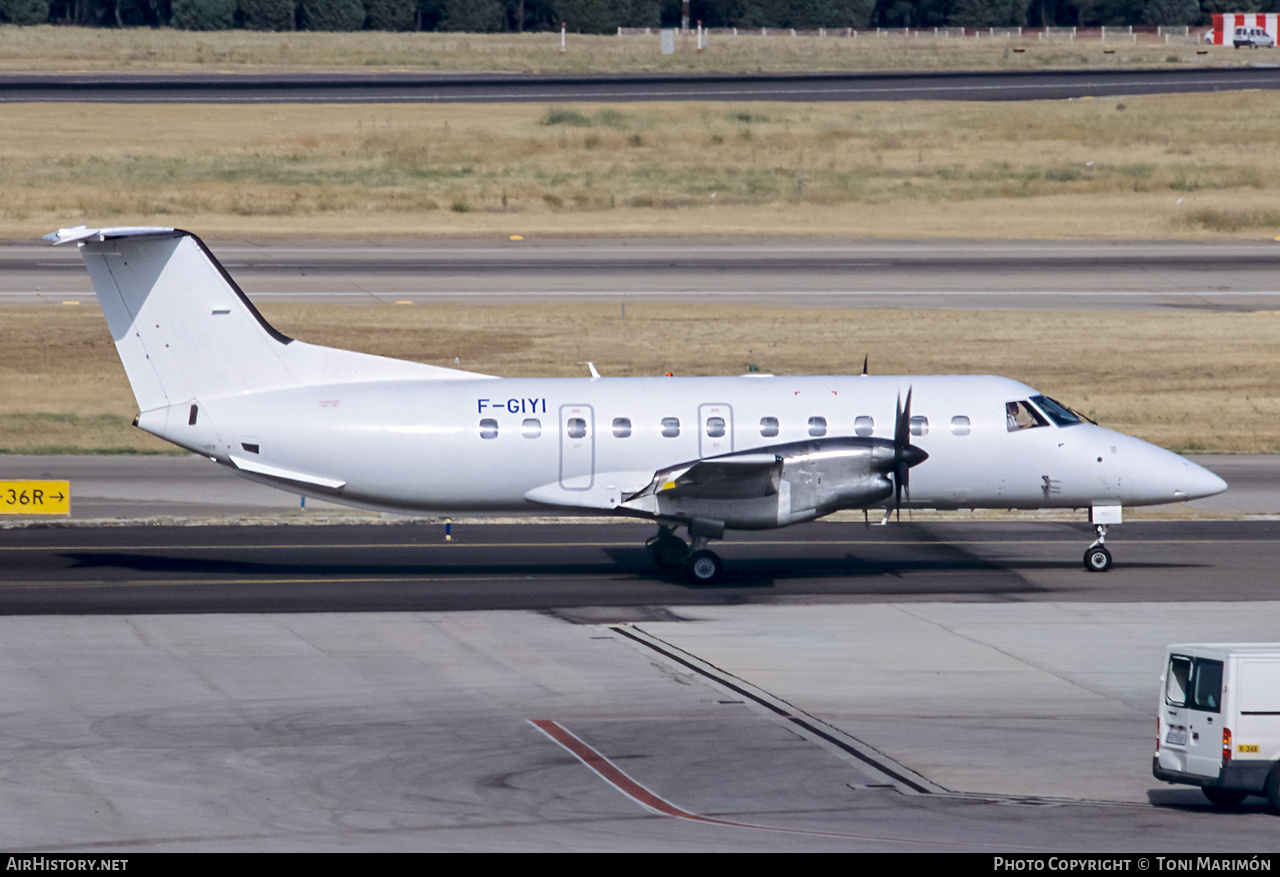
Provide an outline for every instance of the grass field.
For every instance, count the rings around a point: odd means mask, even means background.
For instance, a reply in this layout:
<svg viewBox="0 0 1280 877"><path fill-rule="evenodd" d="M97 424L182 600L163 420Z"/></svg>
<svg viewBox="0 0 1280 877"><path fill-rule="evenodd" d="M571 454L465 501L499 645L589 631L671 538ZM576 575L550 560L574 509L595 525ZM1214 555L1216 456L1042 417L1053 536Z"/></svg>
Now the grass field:
<svg viewBox="0 0 1280 877"><path fill-rule="evenodd" d="M1273 237L1280 232L1280 94L1262 92L1015 103L718 104L672 103L593 105L200 106L59 105L7 105L0 137L0 237L29 238L71 224L177 224L208 236L387 236L783 234L873 237L1136 238Z"/></svg>
<svg viewBox="0 0 1280 877"><path fill-rule="evenodd" d="M37 71L167 71L380 70L568 73L877 71L881 70L1086 69L1117 67L1226 66L1255 61L1228 47L1209 47L1179 37L1168 43L1150 37L1136 43L1083 39L1067 41L861 36L857 38L778 35L713 36L701 55L692 38L680 36L674 56L660 55L658 35L592 36L569 34L564 55L559 52L559 34L489 35L434 33L260 33L240 30L208 33L142 28L124 30L51 26L21 28L0 25L0 70Z"/></svg>
<svg viewBox="0 0 1280 877"><path fill-rule="evenodd" d="M701 306L631 303L623 320L617 305L564 305L266 306L262 313L286 333L307 341L449 366L506 376L583 376L582 360L592 359L606 376L740 374L754 367L779 374L857 374L866 354L876 374L993 373L1021 379L1111 427L1180 451L1280 452L1280 388L1279 313L1157 313L1138 316L1081 312L957 311ZM0 452L162 452L170 447L128 426L137 409L100 312L94 307L3 308L4 341L0 349ZM721 326L724 343L711 348L702 341L707 324Z"/></svg>

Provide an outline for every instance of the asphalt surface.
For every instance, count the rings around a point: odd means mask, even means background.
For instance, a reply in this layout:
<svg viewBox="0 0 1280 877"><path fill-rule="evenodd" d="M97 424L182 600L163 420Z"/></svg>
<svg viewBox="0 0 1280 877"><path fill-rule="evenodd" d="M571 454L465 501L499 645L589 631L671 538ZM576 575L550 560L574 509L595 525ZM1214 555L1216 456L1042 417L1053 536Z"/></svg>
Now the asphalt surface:
<svg viewBox="0 0 1280 877"><path fill-rule="evenodd" d="M1110 242L767 239L733 240L536 240L207 242L227 270L255 301L398 303L402 301L642 300L731 301L837 306L1126 310L1167 309L1273 310L1280 306L1280 243L1271 240L1237 242ZM76 249L22 241L0 242L0 304L93 302L92 288Z"/></svg>
<svg viewBox="0 0 1280 877"><path fill-rule="evenodd" d="M873 74L591 75L434 74L359 73L349 74L0 74L0 102L219 103L353 103L711 101L755 101L1032 100L1254 89L1271 90L1280 87L1280 68L1243 66L1235 68L1158 69L1147 70Z"/></svg>
<svg viewBox="0 0 1280 877"><path fill-rule="evenodd" d="M173 613L543 610L608 607L627 610L607 620L628 620L634 607L765 604L822 599L847 603L913 600L1125 602L1270 599L1275 592L1274 570L1280 566L1280 522L1140 522L1114 527L1107 542L1117 560L1114 573L1085 573L1080 557L1094 537L1086 523L904 523L866 528L860 523L816 523L767 534L735 534L715 547L725 561L724 583L707 589L656 571L642 546L654 527L640 524L453 524L449 542L442 524L367 525L60 528L0 531L0 614Z"/></svg>

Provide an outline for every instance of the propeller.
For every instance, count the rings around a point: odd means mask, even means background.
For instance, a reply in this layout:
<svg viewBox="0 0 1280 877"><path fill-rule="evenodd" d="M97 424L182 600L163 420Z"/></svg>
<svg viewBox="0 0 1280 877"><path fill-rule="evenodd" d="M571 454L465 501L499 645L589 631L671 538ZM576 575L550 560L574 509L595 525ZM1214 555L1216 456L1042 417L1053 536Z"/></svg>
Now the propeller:
<svg viewBox="0 0 1280 877"><path fill-rule="evenodd" d="M909 469L928 459L928 454L910 443L910 429L912 388L909 388L904 406L900 393L897 400L894 439L894 461L893 465L894 479L895 507L900 510L903 495L910 502L909 487Z"/></svg>

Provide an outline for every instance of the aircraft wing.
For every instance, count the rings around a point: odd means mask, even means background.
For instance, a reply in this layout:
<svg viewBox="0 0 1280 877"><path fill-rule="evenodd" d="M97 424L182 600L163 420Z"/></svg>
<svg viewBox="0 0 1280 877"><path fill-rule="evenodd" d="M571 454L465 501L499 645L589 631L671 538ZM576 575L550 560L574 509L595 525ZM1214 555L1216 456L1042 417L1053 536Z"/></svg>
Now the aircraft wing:
<svg viewBox="0 0 1280 877"><path fill-rule="evenodd" d="M624 503L660 494L667 498L719 500L744 500L775 495L778 491L785 457L766 451L713 458L679 465L659 470L647 486L625 498Z"/></svg>
<svg viewBox="0 0 1280 877"><path fill-rule="evenodd" d="M668 466L651 473L596 473L591 489L569 490L555 482L528 492L526 498L535 502L671 520L701 520L713 528L728 526L743 529L770 528L813 519L839 509L873 507L895 496L895 472L923 461L928 456L915 447L898 448L892 440L872 438L839 437L782 444Z"/></svg>

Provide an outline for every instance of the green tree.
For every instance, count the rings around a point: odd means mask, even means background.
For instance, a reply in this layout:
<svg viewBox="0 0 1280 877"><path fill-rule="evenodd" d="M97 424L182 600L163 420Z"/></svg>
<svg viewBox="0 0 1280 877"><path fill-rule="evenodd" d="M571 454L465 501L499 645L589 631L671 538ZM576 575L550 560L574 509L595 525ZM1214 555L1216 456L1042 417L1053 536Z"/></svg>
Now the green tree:
<svg viewBox="0 0 1280 877"><path fill-rule="evenodd" d="M0 0L0 20L17 25L31 25L47 23L49 19L49 0Z"/></svg>
<svg viewBox="0 0 1280 877"><path fill-rule="evenodd" d="M1172 26L1191 25L1197 23L1200 17L1200 5L1198 0L1148 0L1143 12L1143 19L1146 24L1161 26Z"/></svg>
<svg viewBox="0 0 1280 877"><path fill-rule="evenodd" d="M956 0L947 21L953 26L962 27L1016 27L1025 25L1028 0Z"/></svg>
<svg viewBox="0 0 1280 877"><path fill-rule="evenodd" d="M606 0L556 0L555 5L556 14L567 26L569 30L578 33L608 33L616 30L619 25L619 18L613 4Z"/></svg>
<svg viewBox="0 0 1280 877"><path fill-rule="evenodd" d="M246 29L261 31L291 31L295 29L295 0L239 0L239 6Z"/></svg>
<svg viewBox="0 0 1280 877"><path fill-rule="evenodd" d="M235 9L235 0L173 0L170 24L177 29L200 31L212 31L229 29L232 25Z"/></svg>
<svg viewBox="0 0 1280 877"><path fill-rule="evenodd" d="M360 30L364 27L365 11L361 0L302 0L301 7L302 28L312 31L343 32Z"/></svg>
<svg viewBox="0 0 1280 877"><path fill-rule="evenodd" d="M365 4L369 27L374 30L383 31L410 31L418 29L418 7L417 0L365 0Z"/></svg>
<svg viewBox="0 0 1280 877"><path fill-rule="evenodd" d="M660 27L661 3L657 0L632 0L629 4L624 0L619 5L622 13L619 25L629 27Z"/></svg>
<svg viewBox="0 0 1280 877"><path fill-rule="evenodd" d="M870 28L876 5L876 0L848 0L848 11L849 19L847 23L836 25L851 27L858 29Z"/></svg>
<svg viewBox="0 0 1280 877"><path fill-rule="evenodd" d="M444 7L444 14L439 26L441 30L472 33L490 33L500 30L504 25L504 10L499 0L446 0Z"/></svg>

